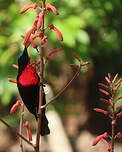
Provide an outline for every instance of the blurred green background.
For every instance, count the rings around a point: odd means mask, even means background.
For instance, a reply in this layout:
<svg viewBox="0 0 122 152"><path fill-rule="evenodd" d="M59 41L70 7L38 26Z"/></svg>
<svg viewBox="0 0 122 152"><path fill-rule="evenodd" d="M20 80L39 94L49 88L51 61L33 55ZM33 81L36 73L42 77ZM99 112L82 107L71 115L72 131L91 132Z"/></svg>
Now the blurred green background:
<svg viewBox="0 0 122 152"><path fill-rule="evenodd" d="M76 62L73 58L74 51L83 61L90 61L91 63L87 69L84 69L82 76L76 80L71 87L70 91L72 91L72 98L70 98L70 93L66 92L63 97L59 98L60 106L57 101L54 106L59 113L63 115L68 112L73 114L72 105L79 103L74 101L78 99L81 105L83 100L87 106L88 111L92 111L91 109L97 105L100 105L99 101L100 94L98 93L98 89L97 82L104 82L104 77L109 72L114 76L117 72L121 78L122 76L122 1L120 0L78 0L46 0L55 6L59 11L59 15L57 16L50 12L47 12L46 16L45 25L54 24L62 33L64 38L64 42L59 42L56 36L55 32L47 30L45 34L49 36L48 42L46 46L46 52L53 48L57 48L61 46L63 49L63 53L59 53L56 57L52 57L50 63L46 69L45 74L45 82L51 85L54 93L62 87L62 81L67 82L74 72L73 70L69 69L68 64ZM18 94L17 88L15 84L8 82L8 78L16 78L17 70L12 68L12 64L17 64L17 59L20 52L23 48L23 41L20 35L25 35L26 31L30 29L36 15L36 12L32 9L23 14L19 14L19 10L24 6L33 2L28 0L2 0L0 3L0 115L4 116L7 119L13 116L8 116L10 108L17 98ZM29 49L29 53L33 60L37 59L38 56L31 46ZM32 0L34 2L41 3L37 0ZM89 118L90 122L94 119ZM80 97L82 93L84 98ZM14 120L9 119L11 123ZM63 108L64 104L67 104ZM120 87L120 91L122 90Z"/></svg>

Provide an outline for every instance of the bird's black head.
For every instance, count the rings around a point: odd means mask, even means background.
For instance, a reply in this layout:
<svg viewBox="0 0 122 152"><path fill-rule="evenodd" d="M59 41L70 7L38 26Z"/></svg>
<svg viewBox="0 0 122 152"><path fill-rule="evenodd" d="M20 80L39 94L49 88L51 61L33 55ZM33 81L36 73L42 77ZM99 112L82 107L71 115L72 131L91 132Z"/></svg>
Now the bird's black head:
<svg viewBox="0 0 122 152"><path fill-rule="evenodd" d="M22 72L25 68L27 65L29 61L29 58L26 46L24 50L19 56L18 59L19 72Z"/></svg>

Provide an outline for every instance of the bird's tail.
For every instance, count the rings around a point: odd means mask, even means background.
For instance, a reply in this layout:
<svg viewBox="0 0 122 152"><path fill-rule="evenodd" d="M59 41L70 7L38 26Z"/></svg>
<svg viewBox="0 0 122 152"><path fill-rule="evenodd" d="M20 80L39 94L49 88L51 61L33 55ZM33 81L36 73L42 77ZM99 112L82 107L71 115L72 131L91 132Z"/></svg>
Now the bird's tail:
<svg viewBox="0 0 122 152"><path fill-rule="evenodd" d="M42 113L41 123L41 127L40 132L41 136L44 136L50 134L50 130L48 126L48 122L49 123L47 119L45 113L45 109Z"/></svg>

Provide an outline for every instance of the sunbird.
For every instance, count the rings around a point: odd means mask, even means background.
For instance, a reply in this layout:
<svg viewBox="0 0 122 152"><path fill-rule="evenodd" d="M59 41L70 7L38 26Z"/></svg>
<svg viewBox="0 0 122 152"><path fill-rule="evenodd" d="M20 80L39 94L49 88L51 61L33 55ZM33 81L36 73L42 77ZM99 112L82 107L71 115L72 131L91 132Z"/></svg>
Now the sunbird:
<svg viewBox="0 0 122 152"><path fill-rule="evenodd" d="M20 95L25 105L30 113L32 113L35 117L36 119L36 121L39 116L38 114L39 100L40 84L40 80L39 76L34 68L30 63L30 57L28 55L27 48L25 47L23 52L19 55L18 60L18 70L17 81L17 85L19 92ZM45 109L42 109L41 120L41 128L40 132L41 136L48 135L50 132L50 130L48 126L48 121L45 114ZM43 88L43 100L42 105L44 105L46 104L45 93Z"/></svg>

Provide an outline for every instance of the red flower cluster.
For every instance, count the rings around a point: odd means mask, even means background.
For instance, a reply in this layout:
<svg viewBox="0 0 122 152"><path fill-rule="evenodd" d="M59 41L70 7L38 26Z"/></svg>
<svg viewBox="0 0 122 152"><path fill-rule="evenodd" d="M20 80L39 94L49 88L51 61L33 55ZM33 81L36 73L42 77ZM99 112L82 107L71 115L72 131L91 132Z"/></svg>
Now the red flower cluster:
<svg viewBox="0 0 122 152"><path fill-rule="evenodd" d="M122 104L118 105L115 109L115 104L116 104L114 100L115 100L115 94L118 90L121 84L122 79L120 79L117 81L119 75L117 73L115 76L112 81L112 78L110 74L107 75L109 76L105 77L105 79L106 80L108 84L107 85L102 83L99 83L99 86L103 88L98 90L105 95L106 97L107 95L107 99L103 98L99 99L110 106L111 110L111 112L98 108L94 108L94 111L102 113L105 115L110 117L111 119L112 128L116 128L115 127L116 123L116 120L122 116L122 111L119 110L122 108ZM110 135L108 137L108 134L106 133L103 134L98 136L94 141L93 143L93 147L95 145L101 140L105 143L107 147L107 151L111 151L113 144L112 144L111 148L108 143L105 139L102 138L107 138L110 137L110 139L112 140L112 143L114 143L114 139L117 137L118 138L122 138L122 134L120 133L119 133L116 135L115 136L115 131L112 131L112 135L111 138ZM122 97L122 96L121 94L118 98L119 101ZM118 110L120 111L118 114ZM114 130L116 129L112 129Z"/></svg>
<svg viewBox="0 0 122 152"><path fill-rule="evenodd" d="M42 35L41 27L42 27L44 20L45 12L47 11L51 11L55 14L57 15L59 14L57 9L52 5L49 3L47 3L45 10L46 11L41 11L38 16L36 16L35 20L31 29L27 32L25 36L22 36L23 40L24 38L24 43L23 43L26 48L27 48L31 45L29 44L32 44L33 48L37 48L38 46L34 41L38 36L40 39L40 44L43 45L47 42L48 36ZM50 30L54 30L56 33L59 40L63 41L63 37L60 31L59 31L52 23L49 27ZM22 9L21 8L20 13L24 13L25 12L31 8L36 9L38 7L39 7L35 2L34 4L26 6Z"/></svg>

